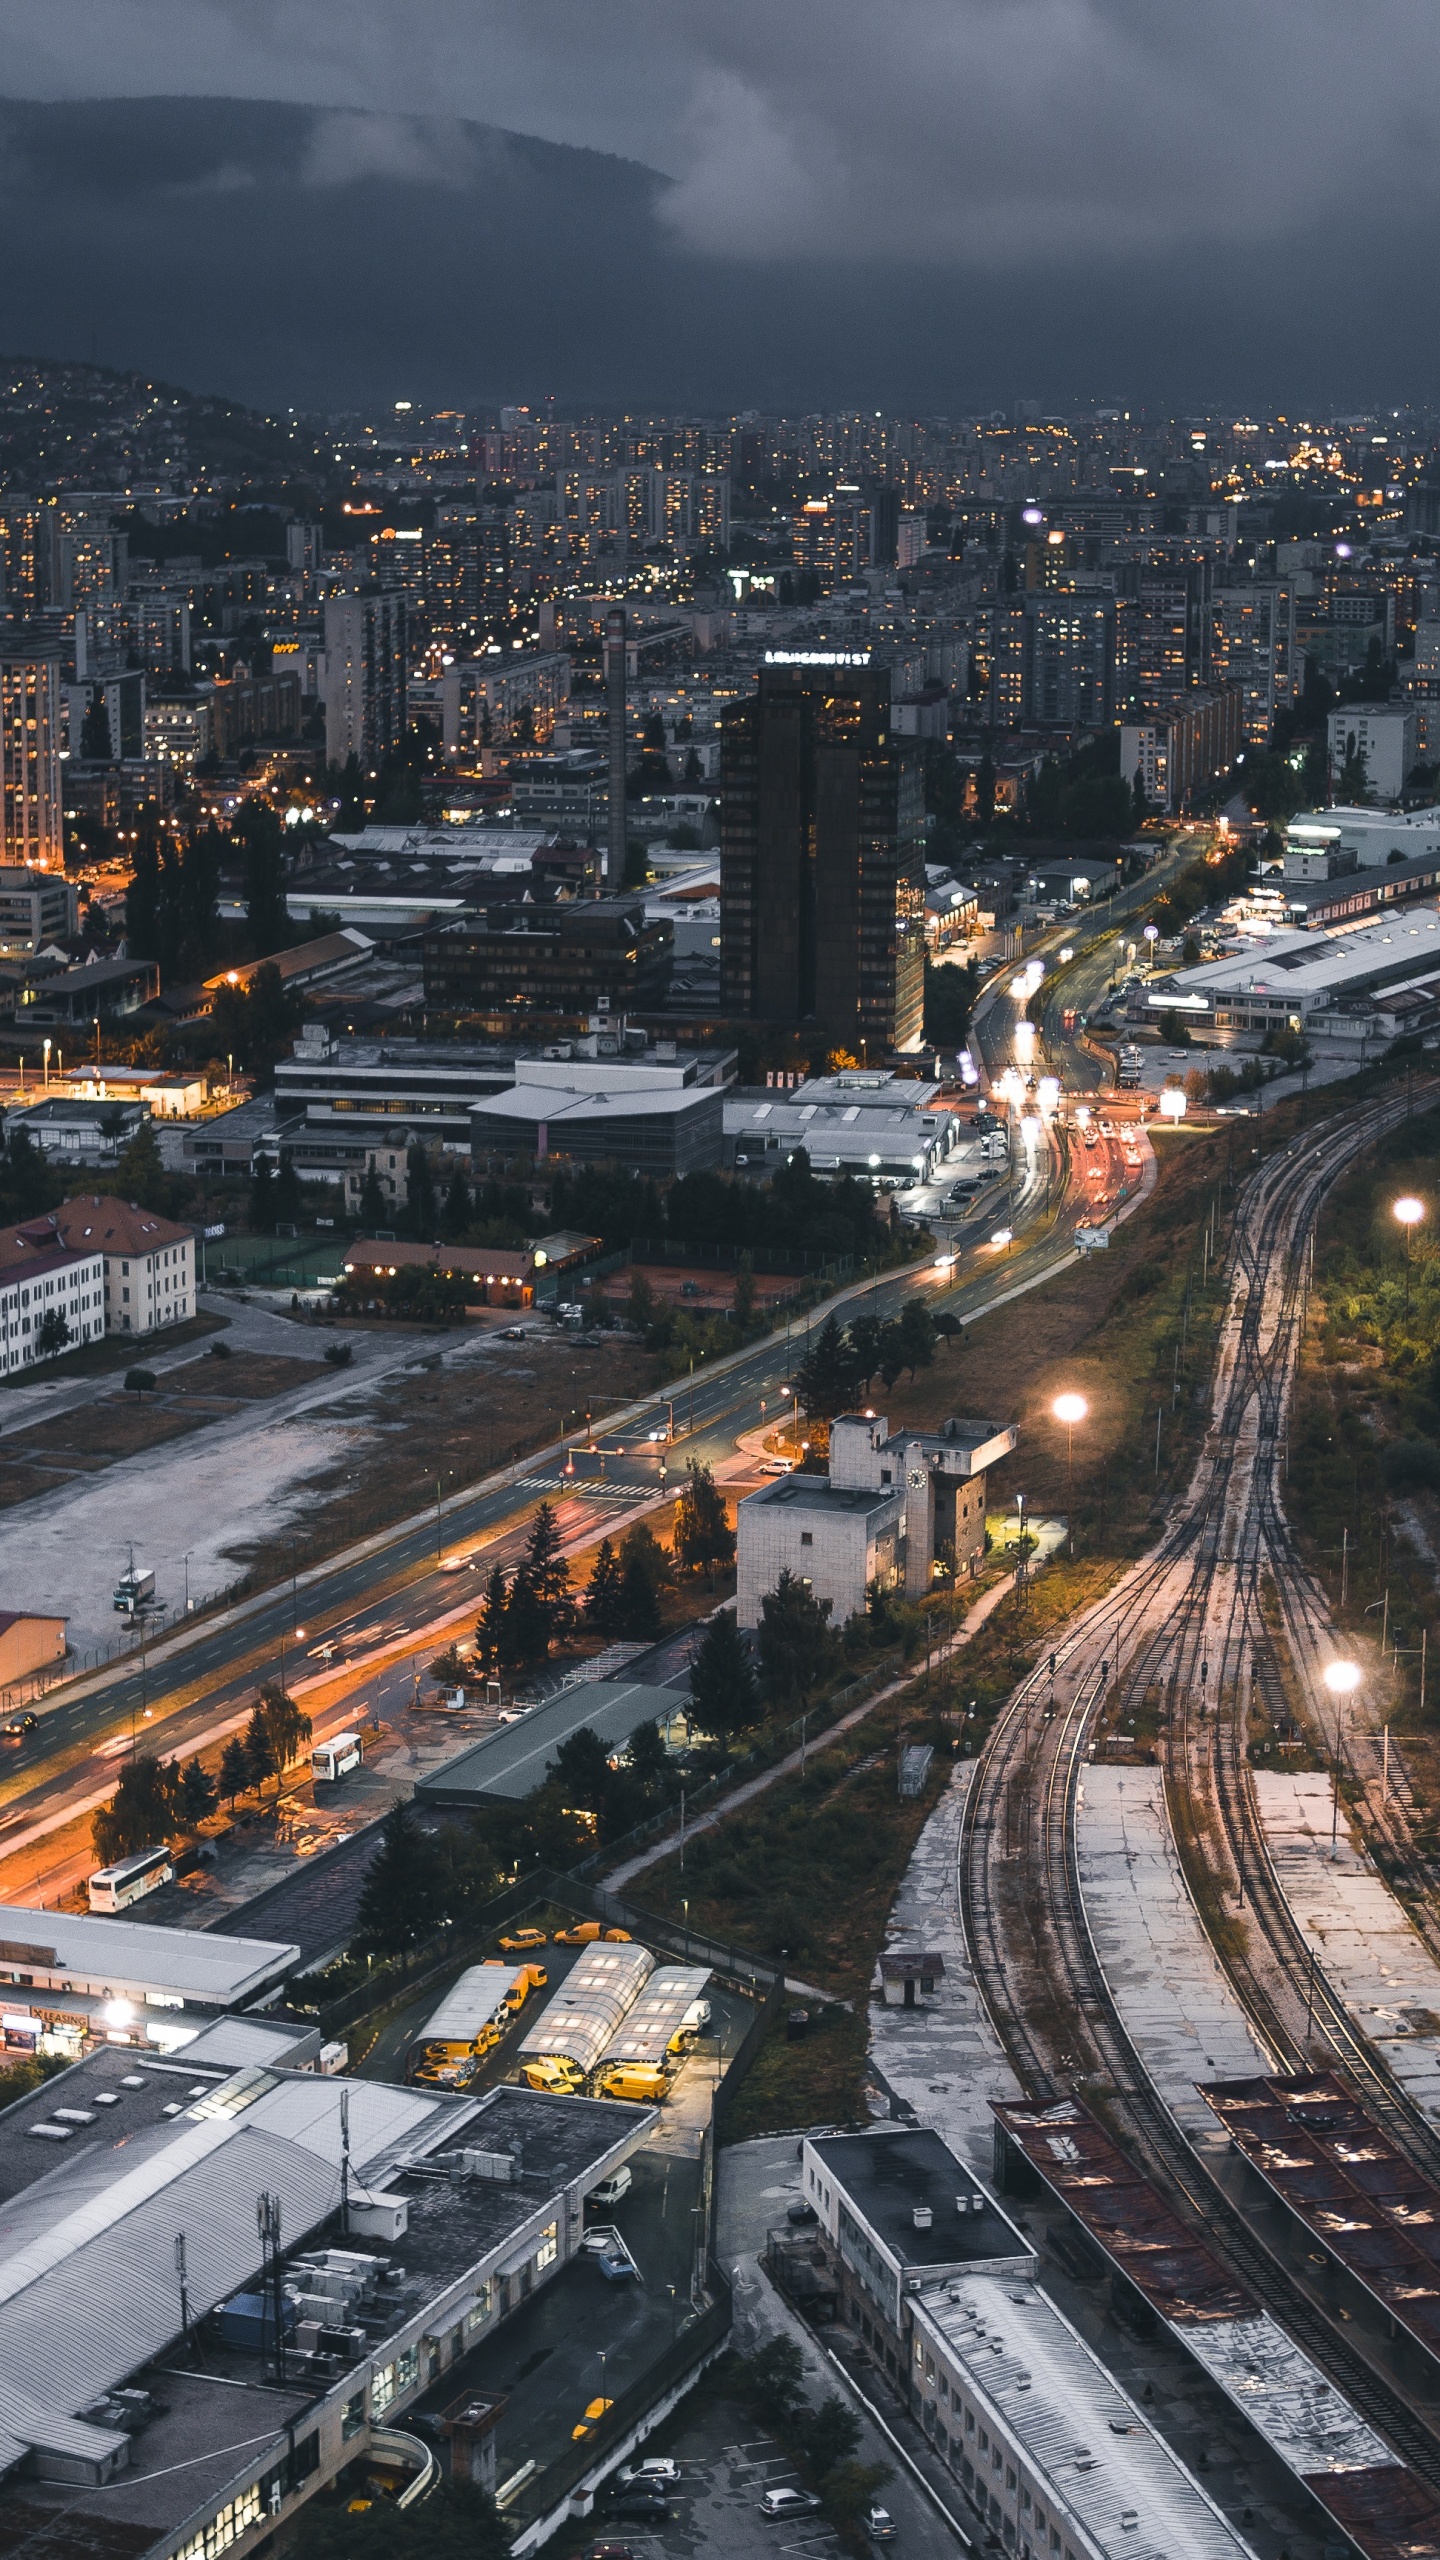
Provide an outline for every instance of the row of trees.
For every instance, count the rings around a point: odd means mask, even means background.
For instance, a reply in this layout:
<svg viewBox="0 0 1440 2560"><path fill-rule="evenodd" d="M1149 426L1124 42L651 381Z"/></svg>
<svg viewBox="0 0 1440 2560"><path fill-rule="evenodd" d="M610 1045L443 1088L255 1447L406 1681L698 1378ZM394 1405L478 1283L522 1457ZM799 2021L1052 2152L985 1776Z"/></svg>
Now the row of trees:
<svg viewBox="0 0 1440 2560"><path fill-rule="evenodd" d="M657 1640L662 1631L661 1595L679 1573L709 1575L733 1561L736 1537L708 1466L691 1461L677 1502L671 1550L667 1552L644 1521L632 1525L617 1551L609 1537L601 1540L588 1588L574 1591L553 1506L544 1500L537 1508L523 1557L509 1575L498 1562L491 1572L475 1633L476 1663L487 1672L532 1669L578 1630L607 1639Z"/></svg>
<svg viewBox="0 0 1440 2560"><path fill-rule="evenodd" d="M962 1334L961 1322L946 1310L934 1317L921 1299L907 1300L898 1316L885 1320L864 1312L843 1329L834 1313L827 1317L794 1372L795 1398L811 1418L829 1421L867 1393L877 1373L889 1389L904 1372L913 1377L918 1368L931 1366L937 1339L951 1346Z"/></svg>
<svg viewBox="0 0 1440 2560"><path fill-rule="evenodd" d="M200 979L232 956L231 937L217 910L222 873L239 865L244 877L246 957L263 959L297 939L287 906L284 828L276 812L262 803L247 800L237 812L228 837L213 824L195 830L186 840L178 829L148 822L140 829L134 849L132 878L126 894L126 940L132 955L157 961L166 982Z"/></svg>
<svg viewBox="0 0 1440 2560"><path fill-rule="evenodd" d="M100 1862L107 1864L195 1829L223 1798L232 1805L241 1794L261 1790L272 1777L278 1781L311 1738L311 1722L277 1681L264 1686L244 1734L234 1736L224 1745L217 1785L196 1756L182 1766L178 1760L161 1761L152 1753L137 1753L122 1768L114 1798L95 1814L91 1833Z"/></svg>

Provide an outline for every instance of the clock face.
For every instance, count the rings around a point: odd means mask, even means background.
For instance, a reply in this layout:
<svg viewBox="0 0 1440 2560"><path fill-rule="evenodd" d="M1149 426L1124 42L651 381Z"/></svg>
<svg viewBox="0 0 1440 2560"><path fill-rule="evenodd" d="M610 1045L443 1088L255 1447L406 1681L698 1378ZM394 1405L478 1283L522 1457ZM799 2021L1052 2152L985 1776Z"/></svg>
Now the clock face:
<svg viewBox="0 0 1440 2560"><path fill-rule="evenodd" d="M923 1487L926 1481L926 1474L923 1468L916 1467L909 1470L908 1481L910 1486L917 1490Z"/></svg>

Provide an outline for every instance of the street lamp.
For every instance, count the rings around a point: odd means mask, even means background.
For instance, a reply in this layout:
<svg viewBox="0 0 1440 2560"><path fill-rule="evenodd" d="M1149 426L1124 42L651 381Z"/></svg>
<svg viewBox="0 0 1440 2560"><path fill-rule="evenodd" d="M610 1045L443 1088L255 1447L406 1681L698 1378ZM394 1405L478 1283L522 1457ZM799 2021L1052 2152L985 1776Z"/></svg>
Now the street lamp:
<svg viewBox="0 0 1440 2560"><path fill-rule="evenodd" d="M1088 1401L1076 1392L1064 1392L1055 1399L1052 1408L1053 1416L1067 1428L1067 1547L1073 1559L1073 1431L1088 1415Z"/></svg>
<svg viewBox="0 0 1440 2560"><path fill-rule="evenodd" d="M1337 1855L1338 1833L1338 1802L1340 1759L1340 1724L1343 1702L1360 1684L1362 1677L1360 1667L1352 1661L1340 1658L1325 1666L1322 1676L1335 1701L1335 1737L1332 1791L1332 1858Z"/></svg>
<svg viewBox="0 0 1440 2560"><path fill-rule="evenodd" d="M1416 1197L1407 1195L1393 1203L1393 1214L1404 1230L1406 1243L1406 1274L1405 1307L1407 1318L1410 1306L1410 1279L1413 1233L1415 1226L1426 1216L1423 1202Z"/></svg>

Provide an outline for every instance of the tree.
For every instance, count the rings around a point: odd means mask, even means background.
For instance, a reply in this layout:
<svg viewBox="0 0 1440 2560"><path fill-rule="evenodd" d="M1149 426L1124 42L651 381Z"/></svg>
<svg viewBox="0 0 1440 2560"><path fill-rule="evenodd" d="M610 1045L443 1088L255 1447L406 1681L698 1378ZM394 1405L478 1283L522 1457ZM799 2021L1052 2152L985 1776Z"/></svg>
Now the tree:
<svg viewBox="0 0 1440 2560"><path fill-rule="evenodd" d="M263 1707L257 1704L248 1723L244 1738L248 1784L259 1793L268 1778L280 1776L281 1763L275 1748Z"/></svg>
<svg viewBox="0 0 1440 2560"><path fill-rule="evenodd" d="M359 1224L363 1234L373 1237L385 1226L391 1214L380 1179L375 1158L372 1154L368 1159L361 1189L358 1207Z"/></svg>
<svg viewBox="0 0 1440 2560"><path fill-rule="evenodd" d="M132 1757L121 1771L114 1799L96 1813L91 1830L96 1851L103 1865L165 1842L177 1826L179 1816L177 1774L173 1763L161 1763L151 1752Z"/></svg>
<svg viewBox="0 0 1440 2560"><path fill-rule="evenodd" d="M204 1768L198 1757L194 1757L181 1771L179 1785L180 1809L186 1824L196 1826L214 1811L218 1793L216 1785Z"/></svg>
<svg viewBox="0 0 1440 2560"><path fill-rule="evenodd" d="M168 1210L170 1189L153 1124L147 1120L139 1128L119 1157L116 1168L115 1187L120 1197L145 1210L162 1214Z"/></svg>
<svg viewBox="0 0 1440 2560"><path fill-rule="evenodd" d="M850 2407L833 2394L827 2394L817 2409L803 2413L799 2429L802 2449L817 2479L823 2483L838 2464L854 2456L860 2442L861 2430L859 2419Z"/></svg>
<svg viewBox="0 0 1440 2560"><path fill-rule="evenodd" d="M503 1651L503 1636L507 1605L507 1586L503 1567L497 1563L492 1569L475 1632L477 1656L482 1666L491 1670L499 1665Z"/></svg>
<svg viewBox="0 0 1440 2560"><path fill-rule="evenodd" d="M253 956L261 959L290 945L295 938L286 903L284 837L280 817L264 803L252 801L244 803L236 818L232 834L243 854L247 928Z"/></svg>
<svg viewBox="0 0 1440 2560"><path fill-rule="evenodd" d="M523 1564L516 1572L510 1585L501 1636L501 1660L508 1667L517 1669L542 1662L547 1658L552 1640L552 1613L535 1589Z"/></svg>
<svg viewBox="0 0 1440 2560"><path fill-rule="evenodd" d="M672 1548L677 1562L685 1570L707 1570L712 1580L716 1565L729 1565L735 1554L736 1538L728 1523L725 1502L716 1487L710 1467L694 1459L687 1464L685 1483L677 1509Z"/></svg>
<svg viewBox="0 0 1440 2560"><path fill-rule="evenodd" d="M618 1633L621 1607L621 1575L609 1537L601 1540L584 1603L587 1626L595 1633L605 1637L612 1637Z"/></svg>
<svg viewBox="0 0 1440 2560"><path fill-rule="evenodd" d="M791 2417L803 2400L804 2358L798 2343L782 2332L770 2339L753 2357L743 2360L739 2368L743 2387L757 2408L773 2411L783 2420Z"/></svg>
<svg viewBox="0 0 1440 2560"><path fill-rule="evenodd" d="M295 1168L292 1151L286 1148L281 1151L279 1169L274 1185L273 1200L274 1220L276 1224L298 1225L304 1209L299 1178Z"/></svg>
<svg viewBox="0 0 1440 2560"><path fill-rule="evenodd" d="M883 1382L887 1390L893 1387L908 1364L907 1347L901 1323L894 1318L883 1324L880 1337L878 1367Z"/></svg>
<svg viewBox="0 0 1440 2560"><path fill-rule="evenodd" d="M278 1770L282 1772L296 1760L303 1745L309 1742L312 1732L311 1720L276 1680L262 1686L258 1711L263 1718Z"/></svg>
<svg viewBox="0 0 1440 2560"><path fill-rule="evenodd" d="M362 1952L394 1956L436 1934L443 1921L439 1861L430 1841L422 1831L412 1806L403 1800L395 1804L382 1821L380 1843L366 1873L360 1897L353 1944Z"/></svg>
<svg viewBox="0 0 1440 2560"><path fill-rule="evenodd" d="M446 1241L457 1242L462 1240L471 1222L472 1198L462 1169L457 1167L448 1186L442 1216L442 1229Z"/></svg>
<svg viewBox="0 0 1440 2560"><path fill-rule="evenodd" d="M155 1374L142 1367L134 1367L127 1371L124 1380L125 1389L134 1393L142 1399L145 1392L155 1393L157 1382Z"/></svg>
<svg viewBox="0 0 1440 2560"><path fill-rule="evenodd" d="M142 830L133 848L131 878L126 891L125 914L127 949L132 957L159 960L161 939L160 920L161 885L158 847L150 830Z"/></svg>
<svg viewBox="0 0 1440 2560"><path fill-rule="evenodd" d="M226 1741L222 1754L219 1772L219 1793L233 1807L239 1796L247 1791L250 1784L249 1763L245 1742L241 1736L233 1735Z"/></svg>
<svg viewBox="0 0 1440 2560"><path fill-rule="evenodd" d="M749 1254L743 1254L738 1268L731 1312L732 1321L743 1334L754 1320L756 1293L753 1260Z"/></svg>
<svg viewBox="0 0 1440 2560"><path fill-rule="evenodd" d="M1357 732L1349 731L1346 738L1346 753L1337 781L1337 797L1346 806L1362 806L1368 803L1370 794L1367 753L1358 745Z"/></svg>
<svg viewBox="0 0 1440 2560"><path fill-rule="evenodd" d="M619 1556L623 1570L636 1563L656 1594L669 1585L673 1577L670 1557L656 1538L648 1523L642 1520L634 1524L623 1539Z"/></svg>
<svg viewBox="0 0 1440 2560"><path fill-rule="evenodd" d="M858 2533L879 2491L893 2475L891 2467L883 2464L866 2464L852 2458L840 2461L821 2476L825 2513L836 2526Z"/></svg>
<svg viewBox="0 0 1440 2560"><path fill-rule="evenodd" d="M589 1726L581 1726L558 1746L554 1761L547 1765L547 1784L553 1782L565 1808L592 1812L600 1820L614 1791L615 1774L610 1767L609 1748Z"/></svg>
<svg viewBox="0 0 1440 2560"><path fill-rule="evenodd" d="M911 1298L904 1304L899 1321L900 1336L904 1346L906 1362L913 1379L917 1367L931 1365L934 1354L934 1327L928 1310L923 1301Z"/></svg>
<svg viewBox="0 0 1440 2560"><path fill-rule="evenodd" d="M637 1330L647 1333L655 1322L656 1308L654 1296L646 1272L637 1264L631 1268L628 1293L628 1311L630 1324Z"/></svg>
<svg viewBox="0 0 1440 2560"><path fill-rule="evenodd" d="M288 991L274 960L265 960L242 981L238 975L218 988L211 1016L211 1033L215 1055L232 1054L262 1087L272 1082L275 1061L290 1042L304 1011L300 996Z"/></svg>
<svg viewBox="0 0 1440 2560"><path fill-rule="evenodd" d="M833 1311L826 1319L795 1372L794 1384L798 1400L809 1417L831 1420L852 1402L857 1383L856 1363L853 1348Z"/></svg>
<svg viewBox="0 0 1440 2560"><path fill-rule="evenodd" d="M407 1221L412 1237L429 1243L435 1239L438 1217L434 1180L428 1150L418 1139L406 1151L406 1189Z"/></svg>
<svg viewBox="0 0 1440 2560"><path fill-rule="evenodd" d="M268 1156L261 1154L253 1159L247 1216L252 1231L259 1234L272 1232L275 1221L275 1186L274 1173Z"/></svg>
<svg viewBox="0 0 1440 2560"><path fill-rule="evenodd" d="M625 1562L621 1577L618 1608L619 1630L622 1635L635 1641L656 1642L662 1632L662 1621L656 1587L641 1557L632 1553Z"/></svg>
<svg viewBox="0 0 1440 2560"><path fill-rule="evenodd" d="M943 1311L932 1318L934 1334L945 1343L947 1350L952 1349L963 1337L964 1328L961 1322L952 1312Z"/></svg>
<svg viewBox="0 0 1440 2560"><path fill-rule="evenodd" d="M1131 822L1137 829L1141 827L1149 813L1149 807L1145 791L1142 772L1138 762L1132 778L1131 793Z"/></svg>
<svg viewBox="0 0 1440 2560"><path fill-rule="evenodd" d="M726 1608L711 1620L690 1667L691 1718L702 1732L723 1738L756 1722L760 1711L759 1695L749 1651L732 1612Z"/></svg>
<svg viewBox="0 0 1440 2560"><path fill-rule="evenodd" d="M925 1040L947 1048L960 1048L968 1035L975 1000L979 991L978 976L973 964L949 960L931 961L927 955L924 968L923 1018Z"/></svg>
<svg viewBox="0 0 1440 2560"><path fill-rule="evenodd" d="M863 1392L867 1392L879 1363L883 1327L880 1319L869 1313L855 1317L848 1329L848 1339L858 1387Z"/></svg>
<svg viewBox="0 0 1440 2560"><path fill-rule="evenodd" d="M36 1358L43 1361L56 1357L69 1345L70 1331L64 1311L54 1307L46 1310L39 1326L34 1348Z"/></svg>
<svg viewBox="0 0 1440 2560"><path fill-rule="evenodd" d="M828 1600L817 1600L809 1588L785 1568L775 1589L762 1598L758 1642L762 1688L768 1702L777 1705L800 1705L832 1668L837 1643L828 1626L832 1603Z"/></svg>

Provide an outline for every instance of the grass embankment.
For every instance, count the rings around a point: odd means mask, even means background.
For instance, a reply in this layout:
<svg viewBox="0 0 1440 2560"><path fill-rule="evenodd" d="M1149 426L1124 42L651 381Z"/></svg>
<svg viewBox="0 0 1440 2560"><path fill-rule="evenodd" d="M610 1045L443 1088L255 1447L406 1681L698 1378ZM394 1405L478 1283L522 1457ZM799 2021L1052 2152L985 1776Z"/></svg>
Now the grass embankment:
<svg viewBox="0 0 1440 2560"><path fill-rule="evenodd" d="M956 1757L978 1750L1002 1703L1039 1657L1049 1633L1098 1596L1117 1569L1112 1560L1082 1559L1073 1566L1049 1568L1020 1594L1005 1599L953 1660L919 1675L846 1734L811 1751L803 1778L796 1771L689 1843L683 1874L675 1854L644 1875L636 1897L646 1908L680 1919L687 1905L690 1927L766 1957L831 1995L800 2042L788 2042L783 2018L755 2059L725 2124L727 2141L809 2124L863 2121L868 1993L893 1903L921 1830L943 1793ZM902 1803L897 1792L900 1743L932 1743L936 1754L921 1798Z"/></svg>
<svg viewBox="0 0 1440 2560"><path fill-rule="evenodd" d="M1431 1109L1400 1124L1332 1192L1316 1234L1315 1281L1290 1437L1286 1499L1306 1560L1323 1582L1337 1623L1358 1643L1371 1710L1401 1722L1421 1820L1416 1845L1433 1856L1440 1843L1440 1658L1437 1654L1437 1558L1440 1554L1440 1111ZM1394 1203L1417 1198L1425 1213L1407 1251ZM1422 1634L1427 1658L1424 1705L1420 1693Z"/></svg>

